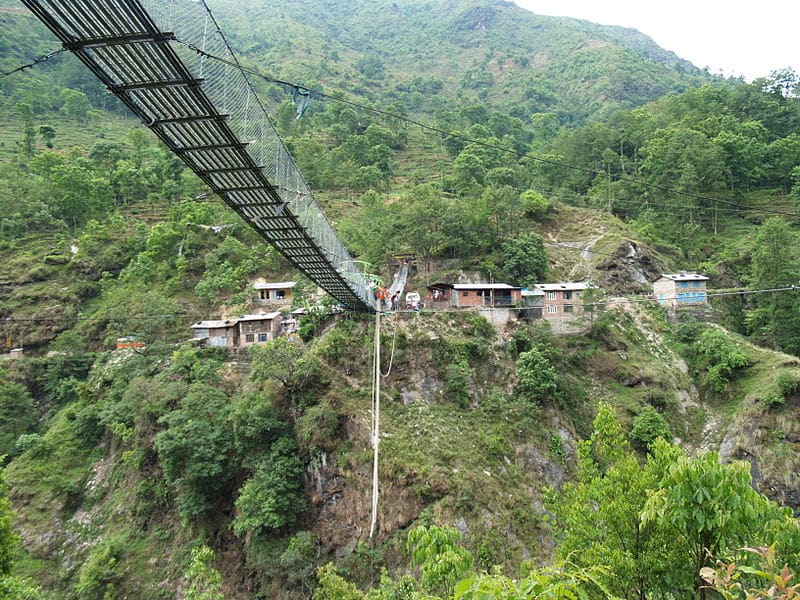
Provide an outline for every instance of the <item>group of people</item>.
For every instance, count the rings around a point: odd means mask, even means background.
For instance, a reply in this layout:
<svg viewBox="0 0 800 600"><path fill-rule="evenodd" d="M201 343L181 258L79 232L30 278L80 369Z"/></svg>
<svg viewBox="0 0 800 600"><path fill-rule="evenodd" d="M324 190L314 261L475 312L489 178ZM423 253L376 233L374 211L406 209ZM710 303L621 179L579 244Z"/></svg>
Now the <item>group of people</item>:
<svg viewBox="0 0 800 600"><path fill-rule="evenodd" d="M380 286L375 289L375 299L377 300L379 309L383 308L385 303L387 310L396 311L399 307L399 302L400 292L396 291L389 296L389 291L386 287Z"/></svg>
<svg viewBox="0 0 800 600"><path fill-rule="evenodd" d="M390 297L389 291L386 287L380 286L375 289L375 298L378 302L378 309L382 308L385 302L388 310L396 311L398 308L400 292L396 290Z"/></svg>

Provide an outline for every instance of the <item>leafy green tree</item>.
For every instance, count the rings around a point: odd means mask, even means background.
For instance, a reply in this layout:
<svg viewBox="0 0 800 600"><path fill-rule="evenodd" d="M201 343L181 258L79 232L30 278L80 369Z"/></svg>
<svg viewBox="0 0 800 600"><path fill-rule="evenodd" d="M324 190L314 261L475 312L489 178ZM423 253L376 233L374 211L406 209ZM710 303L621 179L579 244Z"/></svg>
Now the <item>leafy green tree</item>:
<svg viewBox="0 0 800 600"><path fill-rule="evenodd" d="M489 172L496 167L503 166L503 157L499 140L492 136L481 140L483 143L469 143L458 155L454 161L454 169L459 192L465 195L472 193L480 186L484 186L484 179Z"/></svg>
<svg viewBox="0 0 800 600"><path fill-rule="evenodd" d="M481 248L496 249L500 241L513 234L518 228L520 213L518 202L518 195L515 189L505 185L495 186L486 184L478 200L478 232ZM497 168L491 171L496 172Z"/></svg>
<svg viewBox="0 0 800 600"><path fill-rule="evenodd" d="M294 525L305 506L305 502L302 492L301 476L303 472L303 466L296 452L294 441L290 438L284 437L276 441L262 460L257 464L253 476L245 482L235 503L239 513L233 521L234 532L241 536L247 532L259 532L263 530L278 530Z"/></svg>
<svg viewBox="0 0 800 600"><path fill-rule="evenodd" d="M600 338L605 330L606 320L599 318L608 314L606 311L606 294L601 288L591 285L581 293L581 297L584 313L588 314L591 328L590 335L596 338Z"/></svg>
<svg viewBox="0 0 800 600"><path fill-rule="evenodd" d="M62 104L61 110L64 115L84 123L88 121L88 117L91 105L86 94L80 91L66 88L62 90L60 95Z"/></svg>
<svg viewBox="0 0 800 600"><path fill-rule="evenodd" d="M679 536L674 543L680 544L682 552L691 560L692 590L697 597L704 598L710 596L699 573L710 564L710 556L722 556L744 546L767 546L776 541L775 532L799 531L797 520L792 517L790 509L781 507L756 492L751 485L750 465L743 460L721 465L717 453L708 453L697 458L681 456L668 470L660 483L659 489L649 496L642 512L642 525L660 524ZM786 552L794 554L799 548L783 548Z"/></svg>
<svg viewBox="0 0 800 600"><path fill-rule="evenodd" d="M306 351L305 347L284 337L280 337L266 343L254 346L249 349L252 360L250 376L253 380L262 382L272 380L279 382L288 396L290 415L296 419L300 394L307 386L319 381L321 374L321 365L318 359L311 353Z"/></svg>
<svg viewBox="0 0 800 600"><path fill-rule="evenodd" d="M547 355L538 347L534 346L529 350L520 354L516 364L517 378L518 378L517 391L521 398L533 405L538 405L553 397L557 388L557 375L556 371Z"/></svg>
<svg viewBox="0 0 800 600"><path fill-rule="evenodd" d="M711 193L719 191L725 188L727 170L721 149L699 131L680 125L673 125L657 131L643 146L642 151L645 157L642 163L642 171L649 181L659 186L663 190L674 190L692 194ZM658 198L668 200L672 206L677 204L685 206L681 217L687 217L690 224L695 222L698 217L697 207L707 208L707 201L660 191L652 191Z"/></svg>
<svg viewBox="0 0 800 600"><path fill-rule="evenodd" d="M18 143L21 162L27 162L35 153L35 137L36 131L34 125L32 112L29 105L24 104L17 108L21 114L23 121L23 139Z"/></svg>
<svg viewBox="0 0 800 600"><path fill-rule="evenodd" d="M513 283L523 286L530 287L545 277L548 270L549 261L542 236L533 232L526 232L503 243L503 267Z"/></svg>
<svg viewBox="0 0 800 600"><path fill-rule="evenodd" d="M550 491L546 505L555 515L555 534L558 559L573 561L576 566L584 568L603 565L608 571L596 573L597 582L617 596L631 600L645 598L658 591L668 592L675 583L675 571L680 572L682 566L677 555L669 548L669 533L657 524L644 524L639 519L650 490L657 487L665 469L679 452L664 442L655 446L645 462L641 464L630 448L612 407L603 402L594 421L594 431L590 439L579 443L579 464L575 480L565 484L560 493Z"/></svg>
<svg viewBox="0 0 800 600"><path fill-rule="evenodd" d="M705 371L704 383L716 392L722 392L733 376L735 370L747 365L748 358L745 352L721 329L711 328L703 331L694 345L692 350L697 358L697 366Z"/></svg>
<svg viewBox="0 0 800 600"><path fill-rule="evenodd" d="M647 449L658 439L670 440L670 432L669 427L664 417L653 408L649 406L645 406L633 420L630 435L631 439L638 443L642 448Z"/></svg>
<svg viewBox="0 0 800 600"><path fill-rule="evenodd" d="M355 585L347 581L337 573L333 563L329 563L322 567L318 570L317 575L319 585L314 591L312 600L364 600L364 594L360 592Z"/></svg>
<svg viewBox="0 0 800 600"><path fill-rule="evenodd" d="M766 219L757 232L752 249L752 256L750 284L757 289L782 288L798 284L800 280L800 261L795 250L798 242L798 236L782 218L777 216ZM746 321L750 332L758 338L766 342L771 341L776 347L794 354L800 354L800 294L796 291L784 291L754 295L752 302L752 309L746 314Z"/></svg>
<svg viewBox="0 0 800 600"><path fill-rule="evenodd" d="M766 175L765 159L767 152L767 141L770 134L761 123L754 121L740 122L728 119L725 126L712 141L722 149L725 162L728 168L731 178L731 188L749 190L751 185L759 183Z"/></svg>
<svg viewBox="0 0 800 600"><path fill-rule="evenodd" d="M453 217L451 205L446 201L437 186L430 184L414 186L403 199L398 230L403 231L403 241L420 254L426 266L426 270L430 271L430 260L451 242L450 225Z"/></svg>
<svg viewBox="0 0 800 600"><path fill-rule="evenodd" d="M31 160L30 166L32 170L47 179L49 190L47 201L54 211L70 222L74 230L89 219L100 214L112 203L113 193L107 180L95 174L92 170L90 162L75 152L66 155L46 150Z"/></svg>
<svg viewBox="0 0 800 600"><path fill-rule="evenodd" d="M53 148L53 141L56 136L56 132L55 128L49 125L43 125L39 127L39 133L45 143L47 148Z"/></svg>
<svg viewBox="0 0 800 600"><path fill-rule="evenodd" d="M789 136L777 139L768 144L765 160L769 170L768 178L783 186L785 192L789 192L793 185L792 174L795 169L800 165L800 134L792 132Z"/></svg>
<svg viewBox="0 0 800 600"><path fill-rule="evenodd" d="M534 190L530 189L522 192L519 196L520 207L524 216L535 218L540 218L546 214L550 207L550 203L545 196Z"/></svg>
<svg viewBox="0 0 800 600"><path fill-rule="evenodd" d="M319 555L319 551L317 547L317 541L313 533L309 531L302 531L292 536L286 549L281 555L278 562L286 579L293 584L300 583L305 593L310 596L315 568L315 562Z"/></svg>
<svg viewBox="0 0 800 600"><path fill-rule="evenodd" d="M261 265L259 258L248 246L230 234L215 248L206 255L206 268L201 279L195 287L195 291L198 297L212 303L219 301L221 295L234 293L245 289L249 277L257 272Z"/></svg>
<svg viewBox="0 0 800 600"><path fill-rule="evenodd" d="M560 562L553 566L530 570L525 576L513 579L501 574L498 570L491 573L485 573L460 581L455 588L454 600L552 600L594 598L601 600L618 600L618 598L604 583L609 577L610 573L606 567L599 565L580 567L570 563Z"/></svg>
<svg viewBox="0 0 800 600"><path fill-rule="evenodd" d="M167 480L177 486L179 511L187 518L200 516L212 508L218 492L233 474L229 470L233 441L228 426L228 418L231 410L230 401L224 391L196 382L181 401L178 408L162 417L159 422L167 428L156 435L155 444Z"/></svg>
<svg viewBox="0 0 800 600"><path fill-rule="evenodd" d="M735 562L726 563L720 560L714 567L704 567L699 574L707 584L725 600L762 600L768 598L779 600L795 600L800 594L800 583L795 580L796 573L778 561L774 546L755 548L745 548L746 551L757 556L760 563L756 568L746 564L742 565Z"/></svg>
<svg viewBox="0 0 800 600"><path fill-rule="evenodd" d="M354 64L355 68L365 76L370 79L383 79L385 68L382 61L375 54L369 54L361 57Z"/></svg>
<svg viewBox="0 0 800 600"><path fill-rule="evenodd" d="M421 567L420 583L423 589L432 593L440 593L448 598L452 593L456 582L472 570L473 558L469 552L458 544L460 534L454 528L432 525L428 527L421 525L409 531L406 547L411 554L411 565Z"/></svg>

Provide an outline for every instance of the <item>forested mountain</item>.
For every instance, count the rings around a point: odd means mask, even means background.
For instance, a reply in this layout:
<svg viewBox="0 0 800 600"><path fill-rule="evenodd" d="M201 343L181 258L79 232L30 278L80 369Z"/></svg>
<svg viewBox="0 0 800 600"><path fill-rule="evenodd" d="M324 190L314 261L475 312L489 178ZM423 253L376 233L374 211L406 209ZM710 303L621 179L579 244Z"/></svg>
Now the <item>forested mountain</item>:
<svg viewBox="0 0 800 600"><path fill-rule="evenodd" d="M509 2L487 0L219 2L210 5L341 239L366 268L388 281L393 255L415 255L418 265L406 288L424 291L428 283L582 281L594 284L576 333L555 336L542 320L492 324L473 311L420 311L384 317L379 519L370 540L372 316L331 311L331 303L213 196L66 53L0 79L0 339L25 355L0 361L0 455L5 455L0 507L0 595L16 598L314 598L318 600L457 598L710 598L702 578L728 598L755 597L761 587L790 599L792 581L773 575L800 569L800 486L800 314L797 216L800 202L800 107L796 73L780 70L750 84L713 78L631 30L530 14ZM284 337L235 355L187 342L190 324L206 318L232 318L257 310L250 285L257 280L298 281L292 308L306 308L296 343ZM0 72L10 72L59 46L20 4L0 1ZM701 271L709 277L710 307L671 315L644 296L659 273ZM298 118L292 86L311 90L311 102Z"/></svg>
<svg viewBox="0 0 800 600"><path fill-rule="evenodd" d="M402 2L360 0L348 3L332 2L261 3L245 10L237 3L219 2L220 17L233 24L258 23L254 26L233 26L233 41L245 56L254 58L281 79L348 92L377 101L399 100L409 110L435 111L443 100L489 103L526 122L536 113L555 112L561 124L576 124L588 118L602 117L619 108L628 108L710 79L708 75L656 45L637 31L536 15L507 2L414 1Z"/></svg>

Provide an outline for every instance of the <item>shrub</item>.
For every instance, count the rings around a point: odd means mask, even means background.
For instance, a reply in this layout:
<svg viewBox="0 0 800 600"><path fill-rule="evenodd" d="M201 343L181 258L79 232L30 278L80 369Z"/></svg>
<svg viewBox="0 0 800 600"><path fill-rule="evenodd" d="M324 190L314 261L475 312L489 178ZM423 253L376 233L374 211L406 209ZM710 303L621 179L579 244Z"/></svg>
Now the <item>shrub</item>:
<svg viewBox="0 0 800 600"><path fill-rule="evenodd" d="M634 418L630 434L631 439L646 449L658 438L662 438L669 441L670 437L669 427L663 416L650 406L645 406L639 414Z"/></svg>
<svg viewBox="0 0 800 600"><path fill-rule="evenodd" d="M747 355L722 331L715 329L707 329L701 333L695 345L695 351L698 361L698 367L706 369L705 382L713 391L722 392L732 377L735 369L746 366L748 361Z"/></svg>
<svg viewBox="0 0 800 600"><path fill-rule="evenodd" d="M790 373L781 373L777 378L776 382L781 394L785 397L797 391L800 386L800 380Z"/></svg>
<svg viewBox="0 0 800 600"><path fill-rule="evenodd" d="M115 588L120 579L120 574L117 568L121 553L122 545L113 541L94 548L80 570L78 581L75 587L79 600L102 600L115 597Z"/></svg>
<svg viewBox="0 0 800 600"><path fill-rule="evenodd" d="M14 450L14 455L18 455L39 446L43 443L43 439L41 435L37 433L33 433L29 434L23 434L18 437L15 443Z"/></svg>
<svg viewBox="0 0 800 600"><path fill-rule="evenodd" d="M203 545L192 550L190 565L184 575L188 585L184 595L184 600L225 600L221 592L222 578L220 573L210 565L215 560L215 553L207 546Z"/></svg>
<svg viewBox="0 0 800 600"><path fill-rule="evenodd" d="M298 419L296 427L298 437L303 446L309 451L322 450L332 450L336 444L336 434L339 428L339 416L328 400L323 400L318 404L306 410L304 414Z"/></svg>
<svg viewBox="0 0 800 600"><path fill-rule="evenodd" d="M657 409L662 409L666 408L667 404L667 396L662 390L658 389L651 389L646 393L645 397L645 401L651 406Z"/></svg>
<svg viewBox="0 0 800 600"><path fill-rule="evenodd" d="M532 404L538 404L542 401L553 396L556 391L557 374L549 359L539 348L534 347L528 351L522 353L517 361L517 375L518 379L517 392L521 398Z"/></svg>

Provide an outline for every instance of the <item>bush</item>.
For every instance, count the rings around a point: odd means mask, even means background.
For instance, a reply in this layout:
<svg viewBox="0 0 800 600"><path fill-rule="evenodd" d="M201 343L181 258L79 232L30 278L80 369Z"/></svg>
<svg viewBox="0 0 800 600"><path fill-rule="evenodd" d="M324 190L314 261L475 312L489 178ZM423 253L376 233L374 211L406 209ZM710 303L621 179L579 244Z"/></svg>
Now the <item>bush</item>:
<svg viewBox="0 0 800 600"><path fill-rule="evenodd" d="M318 404L306 410L304 414L298 419L296 427L298 438L306 450L311 451L332 450L336 444L336 435L339 428L339 416L328 400L323 400Z"/></svg>
<svg viewBox="0 0 800 600"><path fill-rule="evenodd" d="M37 447L43 443L43 439L41 435L37 433L33 433L29 434L23 434L18 437L15 443L13 455L19 455L27 451Z"/></svg>
<svg viewBox="0 0 800 600"><path fill-rule="evenodd" d="M669 441L670 437L669 427L663 416L650 406L645 406L639 414L633 420L630 436L633 441L645 449L649 448L652 443L658 438L662 438Z"/></svg>
<svg viewBox="0 0 800 600"><path fill-rule="evenodd" d="M527 351L522 353L517 361L517 375L518 379L517 392L520 397L531 404L537 405L544 400L552 398L556 391L557 374L548 357L536 346Z"/></svg>
<svg viewBox="0 0 800 600"><path fill-rule="evenodd" d="M185 517L195 517L209 510L217 493L232 475L229 468L233 443L229 418L231 411L230 400L223 391L201 384L194 384L187 395L180 402L180 407L161 418L159 422L168 428L156 435L155 444L166 479L179 487L178 503L181 514Z"/></svg>
<svg viewBox="0 0 800 600"><path fill-rule="evenodd" d="M793 375L789 373L781 373L777 378L776 382L780 392L784 397L792 394L800 388L800 381Z"/></svg>
<svg viewBox="0 0 800 600"><path fill-rule="evenodd" d="M694 348L699 368L706 369L705 382L713 391L722 392L732 377L735 369L746 366L748 362L748 357L724 332L716 329L705 329L700 335Z"/></svg>
<svg viewBox="0 0 800 600"><path fill-rule="evenodd" d="M662 390L658 389L652 389L647 392L645 396L645 400L648 404L656 409L665 409L668 403L666 394Z"/></svg>
<svg viewBox="0 0 800 600"><path fill-rule="evenodd" d="M78 582L75 587L79 600L102 600L115 597L115 588L120 579L117 566L122 553L122 547L120 543L109 542L94 548L80 570Z"/></svg>

